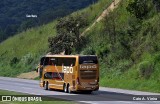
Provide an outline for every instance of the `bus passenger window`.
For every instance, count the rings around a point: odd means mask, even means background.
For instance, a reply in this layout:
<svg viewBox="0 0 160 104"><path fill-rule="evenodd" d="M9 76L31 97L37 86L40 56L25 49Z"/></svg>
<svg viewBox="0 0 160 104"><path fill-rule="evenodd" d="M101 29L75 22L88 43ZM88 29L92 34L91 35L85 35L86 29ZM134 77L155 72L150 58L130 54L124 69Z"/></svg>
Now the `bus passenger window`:
<svg viewBox="0 0 160 104"><path fill-rule="evenodd" d="M50 58L49 63L49 65L57 65L57 59L55 58Z"/></svg>
<svg viewBox="0 0 160 104"><path fill-rule="evenodd" d="M48 72L44 74L44 78L47 79L52 79L52 72Z"/></svg>
<svg viewBox="0 0 160 104"><path fill-rule="evenodd" d="M53 74L52 74L54 79L59 79L58 73L57 72L53 72Z"/></svg>

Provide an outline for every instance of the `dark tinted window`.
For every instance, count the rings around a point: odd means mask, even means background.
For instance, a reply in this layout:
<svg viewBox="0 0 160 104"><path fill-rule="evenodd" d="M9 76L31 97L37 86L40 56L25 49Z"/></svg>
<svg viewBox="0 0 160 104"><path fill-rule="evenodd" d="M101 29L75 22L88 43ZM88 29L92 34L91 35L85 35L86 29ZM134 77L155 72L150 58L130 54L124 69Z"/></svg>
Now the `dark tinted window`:
<svg viewBox="0 0 160 104"><path fill-rule="evenodd" d="M52 72L48 72L44 74L44 78L47 79L64 79L64 73Z"/></svg>
<svg viewBox="0 0 160 104"><path fill-rule="evenodd" d="M53 72L53 78L59 78L59 76L57 72Z"/></svg>
<svg viewBox="0 0 160 104"><path fill-rule="evenodd" d="M49 59L49 65L57 65L58 61L57 58L52 57L50 58Z"/></svg>
<svg viewBox="0 0 160 104"><path fill-rule="evenodd" d="M57 60L58 62L57 58L51 57L42 57L40 61L40 65L45 65L43 66L48 65L53 65L57 64Z"/></svg>
<svg viewBox="0 0 160 104"><path fill-rule="evenodd" d="M64 58L58 57L60 58L56 57L43 57L42 59L41 57L41 61L40 64L45 66L46 65L53 65L62 66L62 64L65 66L72 66L70 65L75 66L76 58Z"/></svg>
<svg viewBox="0 0 160 104"><path fill-rule="evenodd" d="M48 72L44 74L44 78L47 79L52 79L52 72Z"/></svg>
<svg viewBox="0 0 160 104"><path fill-rule="evenodd" d="M49 65L49 57L45 57L43 65Z"/></svg>
<svg viewBox="0 0 160 104"><path fill-rule="evenodd" d="M61 73L53 72L53 78L58 79L64 79L64 73Z"/></svg>
<svg viewBox="0 0 160 104"><path fill-rule="evenodd" d="M45 57L42 57L40 60L40 65L44 65L43 64L45 60Z"/></svg>
<svg viewBox="0 0 160 104"><path fill-rule="evenodd" d="M65 66L72 66L70 65L75 66L75 64L76 58L58 58L58 64L56 65L61 66L62 66L62 64Z"/></svg>
<svg viewBox="0 0 160 104"><path fill-rule="evenodd" d="M97 64L98 62L97 56L79 56L79 64L84 64L87 63L85 64L90 63Z"/></svg>

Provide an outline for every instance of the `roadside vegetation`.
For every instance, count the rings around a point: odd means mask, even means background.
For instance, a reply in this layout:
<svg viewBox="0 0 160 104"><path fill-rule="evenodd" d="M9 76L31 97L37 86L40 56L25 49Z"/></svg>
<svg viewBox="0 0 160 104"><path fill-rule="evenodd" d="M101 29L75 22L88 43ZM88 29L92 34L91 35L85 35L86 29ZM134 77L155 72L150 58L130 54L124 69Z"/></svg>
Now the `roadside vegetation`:
<svg viewBox="0 0 160 104"><path fill-rule="evenodd" d="M102 86L129 89L156 92L160 92L160 75L160 41L159 43L160 35L160 16L158 4L158 0L148 0L147 2L144 0L129 0L125 1L123 0L117 9L116 9L107 16L104 21L100 22L87 33L86 36L89 40L89 42L83 50L82 53L85 54L96 54L99 56L100 68L100 72L101 78L100 82Z"/></svg>

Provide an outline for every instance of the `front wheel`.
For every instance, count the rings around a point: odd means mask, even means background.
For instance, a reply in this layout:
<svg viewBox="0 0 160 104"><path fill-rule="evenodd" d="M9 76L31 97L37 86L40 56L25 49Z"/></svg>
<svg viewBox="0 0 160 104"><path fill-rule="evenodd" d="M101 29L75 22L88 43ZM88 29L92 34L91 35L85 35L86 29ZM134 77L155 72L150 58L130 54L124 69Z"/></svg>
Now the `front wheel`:
<svg viewBox="0 0 160 104"><path fill-rule="evenodd" d="M44 86L45 91L46 90L49 90L49 86L48 81Z"/></svg>
<svg viewBox="0 0 160 104"><path fill-rule="evenodd" d="M66 94L68 92L67 87L66 83L65 85L64 83L63 89Z"/></svg>
<svg viewBox="0 0 160 104"><path fill-rule="evenodd" d="M70 87L69 83L67 87L68 93L71 93Z"/></svg>

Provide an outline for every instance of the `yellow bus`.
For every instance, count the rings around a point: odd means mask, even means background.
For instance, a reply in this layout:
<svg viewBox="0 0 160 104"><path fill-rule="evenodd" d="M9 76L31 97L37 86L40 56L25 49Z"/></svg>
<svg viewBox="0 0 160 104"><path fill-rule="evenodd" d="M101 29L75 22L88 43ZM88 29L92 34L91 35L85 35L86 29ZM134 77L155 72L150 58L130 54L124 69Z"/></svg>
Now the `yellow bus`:
<svg viewBox="0 0 160 104"><path fill-rule="evenodd" d="M40 77L40 87L42 87L46 90L53 89L57 89L62 90L67 93L69 93L79 91L83 91L90 92L95 91L99 89L99 67L98 60L96 55L47 55L43 57L42 57L40 61L39 75Z"/></svg>

